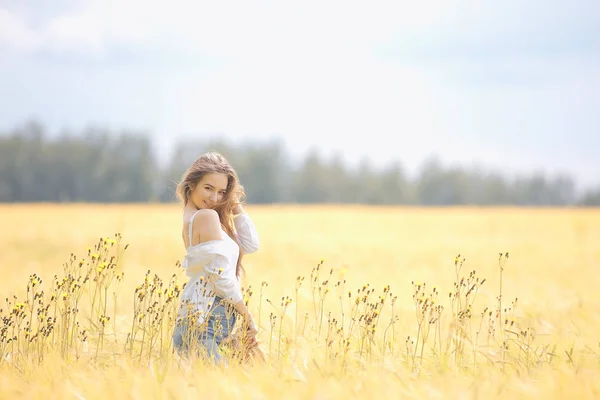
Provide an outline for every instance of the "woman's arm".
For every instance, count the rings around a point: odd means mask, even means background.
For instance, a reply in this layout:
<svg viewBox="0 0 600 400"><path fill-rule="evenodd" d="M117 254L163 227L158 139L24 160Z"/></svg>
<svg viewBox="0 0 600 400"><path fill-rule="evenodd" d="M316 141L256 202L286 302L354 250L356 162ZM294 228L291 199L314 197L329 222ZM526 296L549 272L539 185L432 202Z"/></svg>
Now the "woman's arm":
<svg viewBox="0 0 600 400"><path fill-rule="evenodd" d="M234 209L234 223L241 249L246 255L257 251L259 247L259 237L255 225L250 217L244 210L241 205L237 205Z"/></svg>
<svg viewBox="0 0 600 400"><path fill-rule="evenodd" d="M228 274L224 274L217 263L210 262L205 265L206 272L213 282L213 289L216 295L231 302L238 313L248 320L250 330L255 331L256 327L253 319L244 301L237 279ZM205 212L200 212L194 223L195 230L199 233L200 239L199 243L203 243L211 241L223 241L220 226L220 222L218 214L212 210L208 210Z"/></svg>

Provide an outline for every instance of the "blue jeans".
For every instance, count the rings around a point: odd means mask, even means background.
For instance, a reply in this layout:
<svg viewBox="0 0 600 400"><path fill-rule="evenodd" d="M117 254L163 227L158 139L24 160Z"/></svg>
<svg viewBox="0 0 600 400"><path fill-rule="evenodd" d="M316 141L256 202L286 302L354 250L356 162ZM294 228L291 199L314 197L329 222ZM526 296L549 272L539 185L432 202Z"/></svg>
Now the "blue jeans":
<svg viewBox="0 0 600 400"><path fill-rule="evenodd" d="M221 363L222 357L219 351L219 347L222 341L230 335L237 319L235 311L231 308L222 303L222 298L216 297L207 318L201 326L191 329L188 321L176 324L173 335L173 344L178 353L185 356L194 351L197 356L204 357L217 364Z"/></svg>

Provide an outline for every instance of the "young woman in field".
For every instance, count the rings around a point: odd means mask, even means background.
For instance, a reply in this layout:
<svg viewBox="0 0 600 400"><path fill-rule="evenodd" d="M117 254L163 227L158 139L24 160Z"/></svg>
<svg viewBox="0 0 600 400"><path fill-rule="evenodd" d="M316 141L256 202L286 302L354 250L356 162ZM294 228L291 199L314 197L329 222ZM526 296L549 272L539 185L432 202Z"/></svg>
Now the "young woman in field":
<svg viewBox="0 0 600 400"><path fill-rule="evenodd" d="M258 235L252 220L242 207L244 192L235 171L223 156L215 152L210 152L199 157L186 171L176 189L177 195L183 204L183 241L187 252L182 263L189 280L182 293L179 313L173 336L174 347L181 353L188 354L192 349L218 363L223 359L218 349L222 341L230 337L232 329L239 317L243 318L246 338L256 341L257 327L243 299L240 283L240 278L243 271L241 262L243 254L255 253L259 246Z"/></svg>

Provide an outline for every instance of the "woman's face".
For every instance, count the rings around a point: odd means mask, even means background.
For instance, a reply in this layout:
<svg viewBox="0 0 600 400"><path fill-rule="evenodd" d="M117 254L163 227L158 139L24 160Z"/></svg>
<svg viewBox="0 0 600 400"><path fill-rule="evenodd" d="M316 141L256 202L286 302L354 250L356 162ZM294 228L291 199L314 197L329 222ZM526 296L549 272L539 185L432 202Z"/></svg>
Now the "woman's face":
<svg viewBox="0 0 600 400"><path fill-rule="evenodd" d="M204 176L191 192L190 197L195 206L200 209L206 208L213 209L217 203L218 203L224 198L227 188L228 178L226 174L218 173L206 173Z"/></svg>

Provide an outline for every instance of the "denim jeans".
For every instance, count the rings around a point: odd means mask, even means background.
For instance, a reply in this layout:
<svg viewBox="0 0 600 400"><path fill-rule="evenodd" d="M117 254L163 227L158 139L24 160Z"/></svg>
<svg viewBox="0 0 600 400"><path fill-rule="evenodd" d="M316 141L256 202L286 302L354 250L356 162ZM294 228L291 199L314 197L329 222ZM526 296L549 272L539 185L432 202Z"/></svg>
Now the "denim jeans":
<svg viewBox="0 0 600 400"><path fill-rule="evenodd" d="M222 357L219 351L219 347L222 341L230 335L237 319L235 311L223 304L222 299L216 296L213 306L203 324L194 330L189 332L190 325L186 322L178 323L175 327L173 335L173 345L180 355L186 356L195 350L197 356L204 357L217 364L221 363Z"/></svg>

